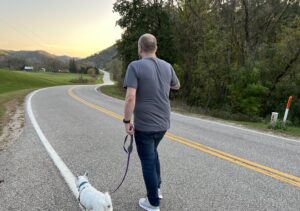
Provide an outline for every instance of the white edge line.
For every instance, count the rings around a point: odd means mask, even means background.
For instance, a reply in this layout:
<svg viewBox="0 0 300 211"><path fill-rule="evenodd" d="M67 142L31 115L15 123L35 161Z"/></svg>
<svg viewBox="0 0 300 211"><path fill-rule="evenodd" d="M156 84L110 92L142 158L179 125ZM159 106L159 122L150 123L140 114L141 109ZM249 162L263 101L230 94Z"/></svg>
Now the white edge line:
<svg viewBox="0 0 300 211"><path fill-rule="evenodd" d="M115 98L113 97L103 93L103 92L97 90L102 86L108 85L106 84L99 84L101 85L97 85L94 90L95 90L95 91L98 95L107 97L108 98L113 101L114 101L124 102L125 101L117 98Z"/></svg>
<svg viewBox="0 0 300 211"><path fill-rule="evenodd" d="M174 112L172 112L173 114L187 118L193 119L201 121L206 122L213 124L217 124L218 125L232 128L248 132L250 132L258 134L275 138L282 139L289 141L291 141L295 142L300 143L300 140L292 139L281 136L269 134L270 133L265 133L250 129L248 129L240 127L227 124L213 121L211 120L202 119L198 117L194 117L188 116Z"/></svg>
<svg viewBox="0 0 300 211"><path fill-rule="evenodd" d="M40 140L44 146L50 157L60 172L73 194L76 198L77 199L79 194L75 184L75 177L68 167L66 165L59 156L53 148L45 136L37 122L32 111L31 100L34 95L40 91L47 89L45 87L44 89L40 89L35 91L31 93L30 94L27 100L27 112L31 121L32 124L38 135Z"/></svg>

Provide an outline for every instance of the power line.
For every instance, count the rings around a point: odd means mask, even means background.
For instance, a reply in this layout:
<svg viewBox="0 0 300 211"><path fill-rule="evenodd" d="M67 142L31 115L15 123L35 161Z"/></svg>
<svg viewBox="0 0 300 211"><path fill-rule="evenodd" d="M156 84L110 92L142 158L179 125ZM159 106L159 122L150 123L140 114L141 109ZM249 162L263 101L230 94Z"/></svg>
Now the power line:
<svg viewBox="0 0 300 211"><path fill-rule="evenodd" d="M26 33L25 32L18 29L7 21L2 17L0 17L4 22L5 24L11 28L16 32L19 34L21 34L29 40L36 44L43 49L45 48L44 44L40 42L35 39L34 39ZM33 34L32 31L29 30L29 32ZM38 37L37 35L34 36ZM41 40L43 39L38 38Z"/></svg>

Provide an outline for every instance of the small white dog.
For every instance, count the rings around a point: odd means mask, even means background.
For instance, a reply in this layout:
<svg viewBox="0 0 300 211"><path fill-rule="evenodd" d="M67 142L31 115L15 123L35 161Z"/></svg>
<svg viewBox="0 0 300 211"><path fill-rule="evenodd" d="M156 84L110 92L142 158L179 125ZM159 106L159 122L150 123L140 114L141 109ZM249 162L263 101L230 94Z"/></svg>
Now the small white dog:
<svg viewBox="0 0 300 211"><path fill-rule="evenodd" d="M82 176L76 176L76 180L75 181L79 194L79 198L78 199L81 206L87 210L98 211L113 211L112 202L111 198L108 192L103 193L94 188L89 182L88 180L88 176L87 172Z"/></svg>

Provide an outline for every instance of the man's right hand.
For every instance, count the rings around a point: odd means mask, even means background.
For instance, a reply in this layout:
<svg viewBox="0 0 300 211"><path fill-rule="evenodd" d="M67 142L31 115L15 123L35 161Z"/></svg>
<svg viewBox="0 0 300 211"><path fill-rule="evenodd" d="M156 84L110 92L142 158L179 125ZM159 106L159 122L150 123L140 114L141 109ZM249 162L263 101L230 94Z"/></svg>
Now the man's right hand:
<svg viewBox="0 0 300 211"><path fill-rule="evenodd" d="M180 83L179 82L174 86L169 87L173 90L179 90L180 88Z"/></svg>

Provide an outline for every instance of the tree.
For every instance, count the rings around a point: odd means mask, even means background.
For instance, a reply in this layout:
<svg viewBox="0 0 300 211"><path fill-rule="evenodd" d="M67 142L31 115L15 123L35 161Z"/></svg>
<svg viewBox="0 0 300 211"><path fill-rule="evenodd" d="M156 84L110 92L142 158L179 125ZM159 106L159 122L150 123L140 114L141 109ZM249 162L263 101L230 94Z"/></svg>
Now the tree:
<svg viewBox="0 0 300 211"><path fill-rule="evenodd" d="M208 112L214 111L223 112L235 116L251 119L257 119L257 117L265 117L273 111L280 111L284 109L284 105L289 95L293 95L294 103L291 108L292 120L300 125L300 24L300 0L207 0L203 1L195 0L147 0L135 0L131 1L117 0L114 6L114 11L119 13L121 17L116 23L125 30L117 44L119 55L123 64L123 76L128 63L137 58L137 41L140 35L146 32L154 34L158 39L158 56L172 63L182 85L182 91L174 96L192 106L197 106Z"/></svg>
<svg viewBox="0 0 300 211"><path fill-rule="evenodd" d="M44 66L47 70L48 71L53 72L57 72L62 69L63 69L65 65L61 62L58 60L54 58L45 58L43 61L43 68Z"/></svg>
<svg viewBox="0 0 300 211"><path fill-rule="evenodd" d="M113 10L121 15L121 17L117 22L118 25L125 30L122 35L122 39L117 42L117 47L119 56L123 63L123 68L122 75L124 76L127 65L132 61L138 59L137 46L137 42L140 36L145 33L151 33L157 37L158 45L159 47L157 52L159 57L168 61L171 63L175 63L177 55L177 51L174 44L174 35L173 30L168 12L163 1L155 1L135 0L131 1L127 0L117 0L114 4Z"/></svg>
<svg viewBox="0 0 300 211"><path fill-rule="evenodd" d="M69 64L69 72L72 73L78 73L78 70L76 62L74 58L72 59L70 59Z"/></svg>

